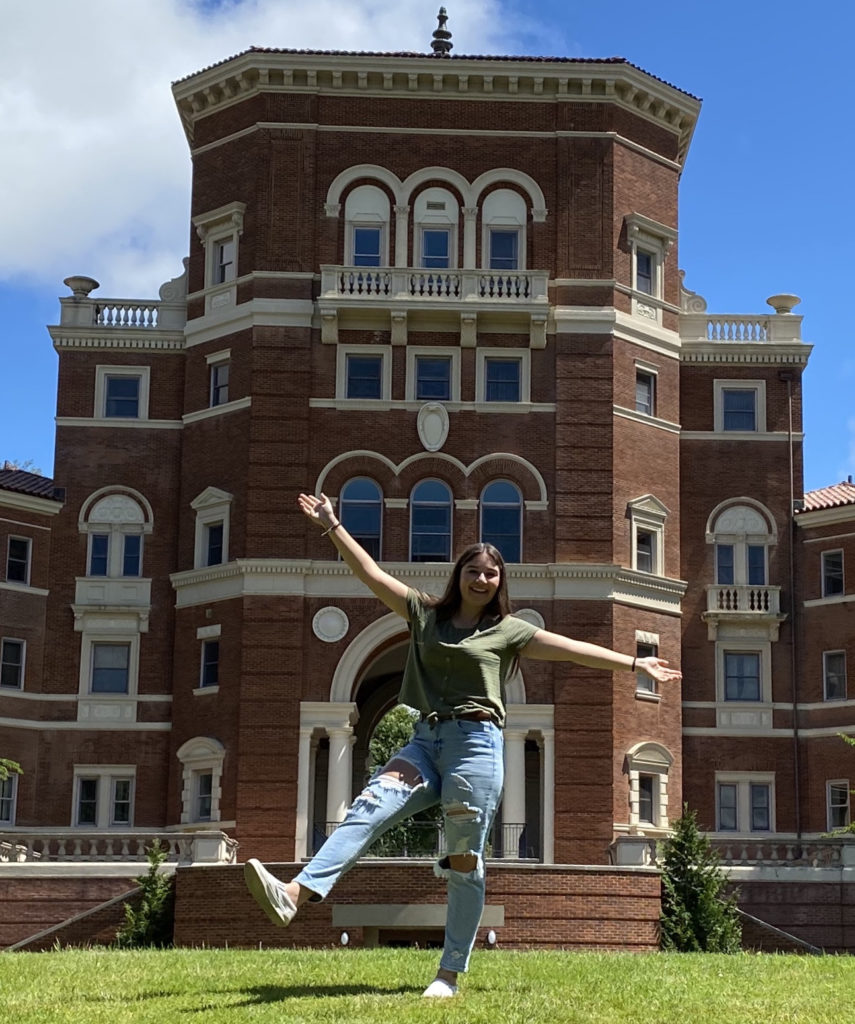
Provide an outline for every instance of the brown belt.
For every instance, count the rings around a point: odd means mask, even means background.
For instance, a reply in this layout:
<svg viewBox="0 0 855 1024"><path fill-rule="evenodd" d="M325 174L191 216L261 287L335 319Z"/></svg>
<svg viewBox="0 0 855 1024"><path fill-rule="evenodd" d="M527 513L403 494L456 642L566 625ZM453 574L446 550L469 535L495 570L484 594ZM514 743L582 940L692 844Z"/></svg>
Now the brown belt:
<svg viewBox="0 0 855 1024"><path fill-rule="evenodd" d="M449 713L442 713L432 712L428 714L422 713L420 721L429 723L432 729L437 723L454 720L479 721L494 721L494 716L489 712L482 710L462 713L453 712Z"/></svg>

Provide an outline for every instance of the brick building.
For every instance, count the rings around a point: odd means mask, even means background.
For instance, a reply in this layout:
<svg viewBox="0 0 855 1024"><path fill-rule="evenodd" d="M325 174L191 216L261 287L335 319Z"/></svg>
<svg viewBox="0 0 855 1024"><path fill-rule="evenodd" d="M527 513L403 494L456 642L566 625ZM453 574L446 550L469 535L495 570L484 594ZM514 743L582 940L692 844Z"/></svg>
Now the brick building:
<svg viewBox="0 0 855 1024"><path fill-rule="evenodd" d="M368 739L397 698L407 630L357 583L294 506L299 489L330 494L348 528L391 570L429 592L441 589L456 551L479 538L498 544L508 560L515 608L530 621L623 651L658 652L683 666L683 689L657 692L650 679L527 661L508 687L507 780L493 852L508 862L598 866L644 862L686 800L731 860L758 870L780 858L840 868L846 847L822 836L848 819L855 755L835 734L855 731L846 682L855 553L855 488L850 483L802 495L801 375L809 357L793 295L772 297L773 313L713 316L678 272L678 182L700 107L696 98L623 60L451 57L439 32L431 55L249 50L174 84L174 95L193 159L192 220L185 274L163 286L158 301L97 298L94 280L74 276L51 336L59 356L55 481L9 471L0 478L0 544L7 557L0 589L3 677L0 689L0 752L19 760L27 773L3 785L0 818L7 843L24 834L47 844L85 832L221 832L240 842L240 857L301 860L336 823L365 776Z"/></svg>

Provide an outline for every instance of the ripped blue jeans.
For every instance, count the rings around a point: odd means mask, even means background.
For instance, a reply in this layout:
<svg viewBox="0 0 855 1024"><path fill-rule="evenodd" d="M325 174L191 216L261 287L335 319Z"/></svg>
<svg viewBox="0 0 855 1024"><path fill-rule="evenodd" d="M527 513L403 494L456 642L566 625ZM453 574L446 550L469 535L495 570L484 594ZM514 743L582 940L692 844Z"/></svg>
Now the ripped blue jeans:
<svg viewBox="0 0 855 1024"><path fill-rule="evenodd" d="M465 873L451 869L444 857L437 867L437 874L448 879L448 904L444 946L440 967L455 972L466 971L482 913L485 893L484 846L500 799L503 782L503 740L501 730L489 721L450 720L436 723L432 729L427 722L417 722L412 740L393 758L414 765L421 779L415 786L377 774L355 800L344 820L294 880L320 897L326 897L339 877L346 872L380 835L403 820L424 809L441 803L445 829L447 855L470 854L477 856L476 869Z"/></svg>

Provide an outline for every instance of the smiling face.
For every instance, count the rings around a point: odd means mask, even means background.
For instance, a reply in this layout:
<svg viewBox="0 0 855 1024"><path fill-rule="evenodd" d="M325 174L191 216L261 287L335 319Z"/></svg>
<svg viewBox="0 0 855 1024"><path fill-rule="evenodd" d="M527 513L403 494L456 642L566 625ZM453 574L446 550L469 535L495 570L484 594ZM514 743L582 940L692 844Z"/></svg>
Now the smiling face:
<svg viewBox="0 0 855 1024"><path fill-rule="evenodd" d="M475 555L461 567L459 582L461 604L465 609L480 610L485 608L493 601L502 581L501 569L487 553L482 552Z"/></svg>

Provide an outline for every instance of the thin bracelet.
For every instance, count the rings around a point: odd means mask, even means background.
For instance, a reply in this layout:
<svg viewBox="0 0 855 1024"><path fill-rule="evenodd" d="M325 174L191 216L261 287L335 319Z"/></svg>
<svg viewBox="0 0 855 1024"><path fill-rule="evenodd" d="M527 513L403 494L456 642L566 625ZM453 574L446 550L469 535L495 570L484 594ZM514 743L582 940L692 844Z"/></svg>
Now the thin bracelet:
<svg viewBox="0 0 855 1024"><path fill-rule="evenodd" d="M327 530L323 532L321 536L324 537L326 536L341 526L341 522L337 521L334 525L330 526Z"/></svg>
<svg viewBox="0 0 855 1024"><path fill-rule="evenodd" d="M635 672L636 668L637 657L633 657L632 663L630 669L631 672Z"/></svg>

